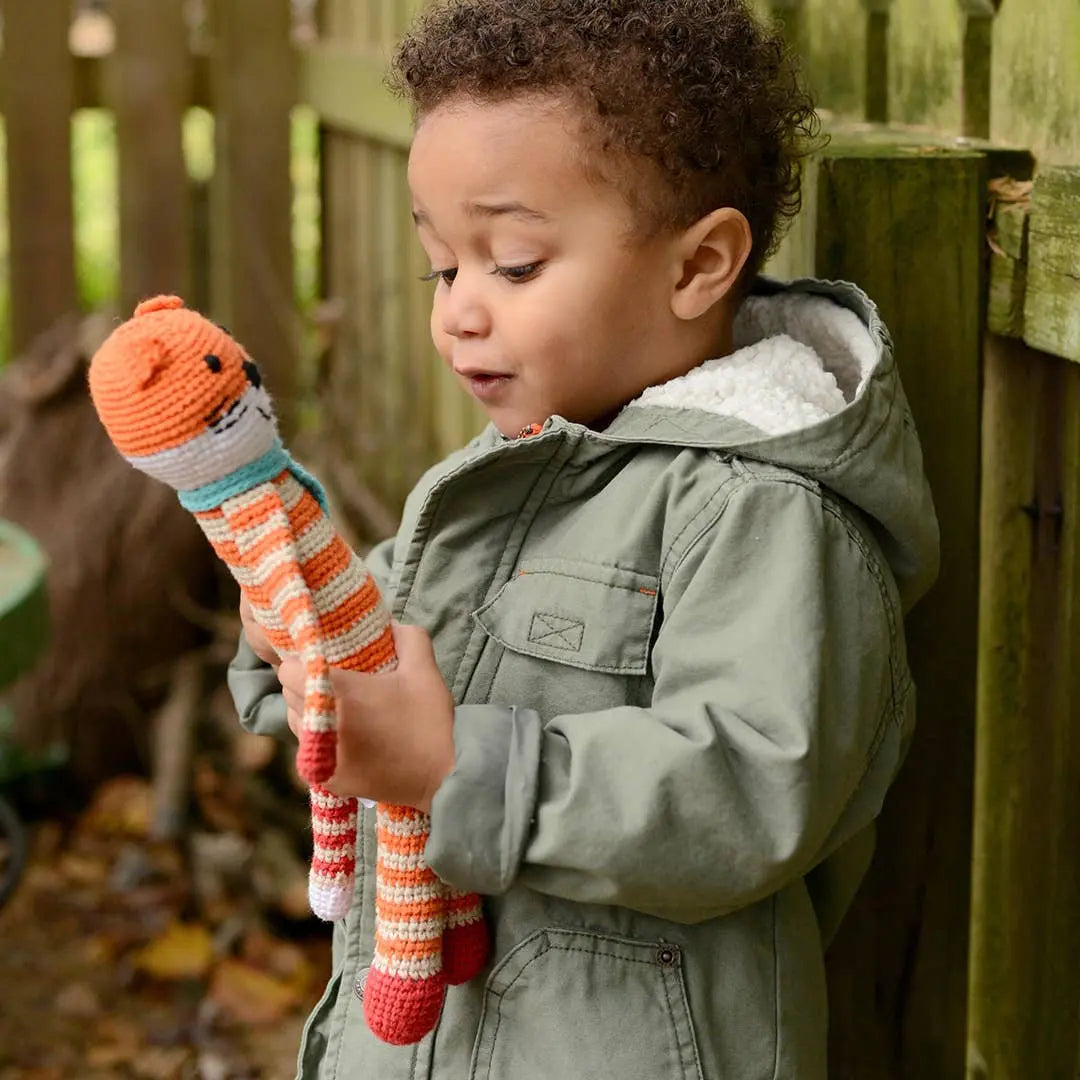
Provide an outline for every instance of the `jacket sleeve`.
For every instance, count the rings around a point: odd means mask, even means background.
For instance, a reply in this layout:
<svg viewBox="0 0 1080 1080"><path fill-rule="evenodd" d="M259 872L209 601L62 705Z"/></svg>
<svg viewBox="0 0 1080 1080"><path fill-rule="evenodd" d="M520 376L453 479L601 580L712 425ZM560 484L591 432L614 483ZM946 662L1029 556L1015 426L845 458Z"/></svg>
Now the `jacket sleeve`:
<svg viewBox="0 0 1080 1080"><path fill-rule="evenodd" d="M243 727L255 734L269 735L285 740L293 738L287 723L286 708L274 670L255 655L241 631L237 652L227 671L227 683ZM390 538L375 545L365 558L365 562L388 603L390 599L389 595L394 538Z"/></svg>
<svg viewBox="0 0 1080 1080"><path fill-rule="evenodd" d="M760 899L796 878L874 818L907 745L903 690L908 685L897 593L890 575L855 524L813 488L797 481L752 479L736 487L710 519L694 523L686 549L662 580L664 613L652 654L655 683L651 705L545 717L530 709L486 705L457 707L455 719L456 765L435 795L427 860L439 875L460 888L498 894L517 879L533 889L577 901L624 906L680 922L699 922Z"/></svg>

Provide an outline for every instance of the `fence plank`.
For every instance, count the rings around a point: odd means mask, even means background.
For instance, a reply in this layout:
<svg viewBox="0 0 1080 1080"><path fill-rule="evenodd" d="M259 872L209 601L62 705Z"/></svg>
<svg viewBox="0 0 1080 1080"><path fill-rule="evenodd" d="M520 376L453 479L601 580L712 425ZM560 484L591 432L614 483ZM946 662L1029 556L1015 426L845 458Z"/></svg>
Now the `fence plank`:
<svg viewBox="0 0 1080 1080"><path fill-rule="evenodd" d="M889 45L890 11L893 0L863 0L866 24L865 47L865 97L864 114L867 122L886 123L889 117Z"/></svg>
<svg viewBox="0 0 1080 1080"><path fill-rule="evenodd" d="M0 0L4 29L3 80L0 95L6 128L8 177L8 217L10 232L11 344L16 353L61 316L77 308L74 254L70 122L73 91L72 63L67 44L71 9L69 0Z"/></svg>
<svg viewBox="0 0 1080 1080"><path fill-rule="evenodd" d="M390 94L383 84L385 57L372 49L335 41L314 43L299 50L299 80L298 99L316 110L324 123L356 135L361 135L391 146L407 150L411 142L411 122L408 107Z"/></svg>
<svg viewBox="0 0 1080 1080"><path fill-rule="evenodd" d="M1033 347L1080 362L1080 165L1041 169L1033 190L1029 231L1029 259L1024 319L1026 339Z"/></svg>
<svg viewBox="0 0 1080 1080"><path fill-rule="evenodd" d="M286 434L294 427L298 330L294 298L292 237L292 187L290 171L291 109L295 101L295 58L290 39L291 17L289 0L213 0L210 8L213 43L211 73L216 112L215 139L215 171L211 186L212 306L215 313L246 346L265 373Z"/></svg>
<svg viewBox="0 0 1080 1080"><path fill-rule="evenodd" d="M992 0L961 0L961 7L966 14L962 50L962 131L964 135L977 138L989 138L991 127L991 82L993 27L996 5Z"/></svg>
<svg viewBox="0 0 1080 1080"><path fill-rule="evenodd" d="M817 273L857 281L877 302L895 340L897 359L920 433L942 531L942 574L936 587L909 617L909 654L919 694L919 723L908 760L879 819L877 855L857 900L829 954L832 1074L864 1080L917 1080L963 1076L964 1056L977 606L980 316L987 164L980 154L858 144L838 138L823 156L818 174ZM934 274L897 273L897 268L933 265Z"/></svg>
<svg viewBox="0 0 1080 1080"><path fill-rule="evenodd" d="M989 336L985 359L976 797L967 1075L975 1080L997 1077L1071 1077L1076 1065L1076 1004L1080 999L1080 867L1075 854L1080 844L1080 614L1074 600L1080 573L1080 368L1005 338Z"/></svg>
<svg viewBox="0 0 1080 1080"><path fill-rule="evenodd" d="M118 145L122 311L130 312L139 299L160 292L176 292L187 297L191 284L189 186L183 152L181 125L191 94L191 70L182 0L112 0L116 26L116 49L109 69L110 99L116 116Z"/></svg>

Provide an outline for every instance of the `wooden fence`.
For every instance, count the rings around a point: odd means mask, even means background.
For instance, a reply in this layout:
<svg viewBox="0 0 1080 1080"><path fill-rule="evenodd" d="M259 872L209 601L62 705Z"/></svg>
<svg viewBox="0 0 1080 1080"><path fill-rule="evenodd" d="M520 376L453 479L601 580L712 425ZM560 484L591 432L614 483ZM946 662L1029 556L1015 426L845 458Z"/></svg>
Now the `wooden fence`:
<svg viewBox="0 0 1080 1080"><path fill-rule="evenodd" d="M1080 138L1080 8L1071 0L1031 7L1012 0L774 0L769 6L804 55L834 138L808 169L804 212L770 268L780 276L808 273L856 279L878 301L894 336L941 517L944 561L940 583L909 619L911 653L920 695L920 725L909 759L880 822L878 851L866 885L830 954L833 1076L863 1080L1075 1080L1080 1068L1080 715L1077 528L1080 505ZM431 289L417 280L428 268L410 225L405 180L410 117L380 86L387 52L424 0L322 0L319 39L299 49L289 42L287 0L211 0L212 47L202 56L188 50L177 0L113 0L118 45L109 59L70 59L66 38L68 0L0 0L6 24L0 98L7 123L14 336L21 343L74 303L68 122L74 104L111 104L117 114L120 159L123 307L144 293L189 286L191 205L180 156L179 116L193 102L214 107L217 157L211 192L211 307L262 360L277 398L295 402L297 323L291 300L287 110L297 100L315 108L321 120L323 349L314 369L324 452L317 463L342 501L378 530L392 528L401 497L425 466L479 429L482 419L434 357L427 326Z"/></svg>
<svg viewBox="0 0 1080 1080"><path fill-rule="evenodd" d="M181 128L184 113L191 105L212 105L215 115L215 171L209 194L210 302L216 316L231 327L266 367L289 422L296 366L297 321L293 302L289 113L296 99L296 54L291 42L289 0L221 0L210 7L213 49L204 54L193 50L182 0L111 0L116 46L107 55L73 55L69 47L71 0L0 0L4 37L0 74L0 103L6 130L12 348L17 352L61 316L77 309L72 199L71 116L76 108L108 106L116 117L120 214L120 310L129 312L140 297L167 290L189 296L195 291L192 224L198 208L184 165Z"/></svg>

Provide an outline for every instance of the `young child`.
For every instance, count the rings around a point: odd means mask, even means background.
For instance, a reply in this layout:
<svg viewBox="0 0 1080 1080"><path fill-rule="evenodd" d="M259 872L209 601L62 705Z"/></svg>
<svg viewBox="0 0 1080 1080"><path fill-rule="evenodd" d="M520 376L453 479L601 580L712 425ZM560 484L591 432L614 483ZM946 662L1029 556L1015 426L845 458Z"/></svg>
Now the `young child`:
<svg viewBox="0 0 1080 1080"><path fill-rule="evenodd" d="M935 576L938 529L888 335L870 301L852 285L804 281L785 287L755 277L783 222L796 209L798 160L815 119L775 36L755 22L743 0L450 0L423 15L395 57L396 82L416 108L409 177L415 221L433 272L432 334L440 355L493 421L483 435L426 474L406 502L399 535L374 549L369 562L396 616L400 666L392 675L335 674L341 729L337 791L431 810L427 861L448 884L483 893L495 949L486 975L449 991L438 1029L415 1047L379 1043L363 1024L361 999L372 946L374 813L367 811L354 910L335 930L334 975L304 1034L299 1076L353 1080L820 1080L826 1075L824 948L865 867L871 827L912 732L913 689L905 658L903 612ZM250 621L229 677L243 721L256 731L284 731L304 683L297 661L279 661Z"/></svg>

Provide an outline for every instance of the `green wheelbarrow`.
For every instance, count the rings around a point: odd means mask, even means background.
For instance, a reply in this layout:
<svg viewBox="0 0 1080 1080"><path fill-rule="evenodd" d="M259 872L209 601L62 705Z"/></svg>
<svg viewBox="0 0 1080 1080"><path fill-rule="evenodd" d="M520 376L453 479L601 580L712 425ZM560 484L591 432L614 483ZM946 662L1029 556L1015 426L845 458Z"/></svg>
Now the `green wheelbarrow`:
<svg viewBox="0 0 1080 1080"><path fill-rule="evenodd" d="M32 667L47 643L49 630L45 558L37 544L22 530L0 518L0 692ZM10 797L18 783L41 765L16 747L10 736L14 718L0 703L0 907L8 899L18 882L25 866L27 851L26 830Z"/></svg>

